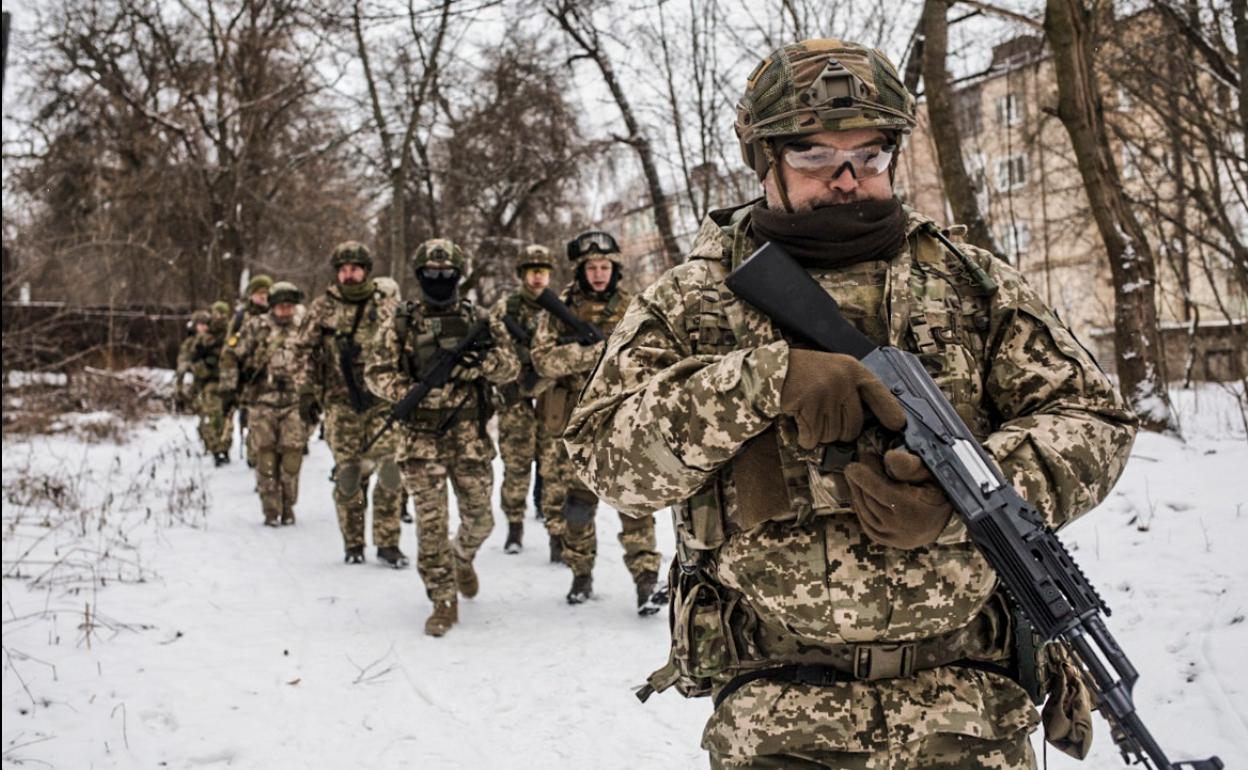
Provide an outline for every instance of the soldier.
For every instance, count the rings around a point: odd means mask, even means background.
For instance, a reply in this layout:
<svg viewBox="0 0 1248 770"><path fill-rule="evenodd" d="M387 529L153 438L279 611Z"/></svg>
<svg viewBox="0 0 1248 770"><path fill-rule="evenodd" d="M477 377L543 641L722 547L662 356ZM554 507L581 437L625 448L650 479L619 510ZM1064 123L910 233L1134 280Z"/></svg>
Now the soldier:
<svg viewBox="0 0 1248 770"><path fill-rule="evenodd" d="M522 286L496 304L491 313L507 327L516 349L521 365L518 379L499 388L503 408L499 416L499 447L504 463L501 497L502 508L508 522L508 534L504 550L511 555L522 550L523 522L533 466L538 457L538 446L553 443L555 437L543 434L539 439L538 423L533 399L541 384L531 361L530 351L542 311L534 300L548 286L554 266L549 249L539 245L529 245L520 252L514 268ZM540 485L535 488L535 508L541 510Z"/></svg>
<svg viewBox="0 0 1248 770"><path fill-rule="evenodd" d="M292 283L281 281L271 285L268 295L270 309L268 314L250 319L238 334L228 340L222 358L221 386L232 406L236 402L248 410L249 424L247 439L249 454L254 460L265 526L291 525L295 523L294 506L297 500L299 477L307 431L300 414L296 383L301 370L297 339L305 311L300 290Z"/></svg>
<svg viewBox="0 0 1248 770"><path fill-rule="evenodd" d="M192 372L194 361L196 338L200 331L207 331L210 319L208 311L196 311L187 322L185 336L180 344L176 362L174 386L174 403L176 411L183 413L190 411L195 401L197 393ZM186 381L188 374L192 379L190 386Z"/></svg>
<svg viewBox="0 0 1248 770"><path fill-rule="evenodd" d="M333 495L348 565L364 562L365 524L370 479L375 471L378 481L373 493L373 540L378 558L396 568L406 567L409 561L400 549L399 507L402 502L402 480L395 456L396 444L392 434L375 444L366 457L359 452L368 437L380 427L386 416L386 404L372 395L364 384L363 346L376 332L383 304L398 302L398 286L391 278L372 278L373 261L369 249L359 242L347 241L334 248L330 261L337 275L324 294L312 302L297 345L302 366L299 384L299 412L306 425L316 425L323 407L325 414L325 436L335 460Z"/></svg>
<svg viewBox="0 0 1248 770"><path fill-rule="evenodd" d="M556 548L573 573L573 583L566 597L569 604L579 604L592 597L592 574L597 548L595 518L598 497L576 479L563 442L556 440L542 446L543 504L547 527L552 539L552 561ZM591 230L576 237L567 244L567 256L575 265L575 280L563 293L563 301L575 315L609 335L623 316L631 296L618 286L621 276L618 245L610 234ZM589 346L560 339L572 330L548 313L541 318L531 357L539 375L556 380L539 401L539 418L548 435L560 437L580 391L603 351L604 341ZM661 559L657 551L653 515L638 517L621 517L622 529L619 539L624 548L624 562L635 582L639 614L655 614L659 606L653 601Z"/></svg>
<svg viewBox="0 0 1248 770"><path fill-rule="evenodd" d="M249 320L265 316L269 309L269 294L273 281L268 275L258 274L250 279L241 298L236 305L233 315L229 320L226 336L226 341L236 340ZM248 411L244 408L239 411L240 435L248 429ZM234 411L230 410L225 417L225 423L231 435L233 431ZM255 462L248 443L244 449L248 466L254 468ZM227 304L225 313L229 314L229 309Z"/></svg>
<svg viewBox="0 0 1248 770"><path fill-rule="evenodd" d="M1001 671L1029 664L1008 659L1013 619L994 590L997 579L919 458L893 446L906 418L898 402L856 358L797 347L722 283L728 272L767 240L786 248L840 304L846 318L874 341L919 352L932 375L1010 480L1059 527L1103 500L1127 461L1135 420L1096 363L1015 269L978 248L943 246L930 220L902 206L891 189L899 142L914 124L914 101L882 52L829 38L780 47L754 70L738 107L736 127L744 156L760 177L766 201L710 213L686 261L651 285L618 326L565 434L579 472L610 503L634 515L673 505L683 569L673 571L673 644L668 667L655 673L641 695L675 684L687 696L714 694L716 706L701 741L715 768L810 767L1033 767L1028 735L1038 721L1027 692Z"/></svg>
<svg viewBox="0 0 1248 770"><path fill-rule="evenodd" d="M225 338L226 317L218 311L220 303L215 303L204 324L196 323L197 330L190 358L191 371L194 378L193 391L196 395L195 409L199 417L198 431L206 449L213 457L215 466L219 467L228 463L232 437L226 417L228 412L227 401L220 386L220 358Z"/></svg>
<svg viewBox="0 0 1248 770"><path fill-rule="evenodd" d="M520 365L501 320L490 319L491 344L462 360L445 386L433 390L401 428L399 458L405 488L416 505L419 572L435 609L424 625L426 634L442 637L458 619L457 592L470 599L479 592L479 580L471 562L493 527L491 500L493 447L484 429L490 414L489 383L503 383L516 378ZM380 330L366 354L365 380L370 390L388 402L398 402L415 385L438 353L454 347L477 321L489 318L488 313L458 296L457 288L465 266L463 250L447 239L433 239L421 244L410 261L420 286L420 301L386 305L381 311ZM448 537L449 519L446 485L448 478L458 499L460 525L453 541Z"/></svg>

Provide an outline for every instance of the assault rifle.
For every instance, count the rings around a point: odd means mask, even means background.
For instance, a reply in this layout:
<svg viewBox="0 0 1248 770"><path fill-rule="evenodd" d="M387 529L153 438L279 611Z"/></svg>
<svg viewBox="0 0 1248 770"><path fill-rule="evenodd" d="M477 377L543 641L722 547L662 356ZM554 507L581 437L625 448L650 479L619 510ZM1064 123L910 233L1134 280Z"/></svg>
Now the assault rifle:
<svg viewBox="0 0 1248 770"><path fill-rule="evenodd" d="M474 323L456 346L448 350L439 349L420 376L417 382L400 401L392 407L380 429L363 444L360 453L365 454L389 431L395 422L408 418L432 390L442 387L449 381L454 368L470 354L489 346L490 334L488 322L481 320Z"/></svg>
<svg viewBox="0 0 1248 770"><path fill-rule="evenodd" d="M544 289L537 297L536 303L572 329L572 333L559 337L559 344L566 344L576 342L582 345L589 346L604 340L606 336L596 326L577 317L557 295L548 289Z"/></svg>
<svg viewBox="0 0 1248 770"><path fill-rule="evenodd" d="M1139 675L1108 629L1102 616L1111 612L1041 515L1004 477L915 356L896 348L876 345L841 316L837 302L788 254L773 243L766 243L729 275L725 283L740 297L771 318L779 328L826 351L855 356L883 382L899 400L908 415L903 439L908 450L920 456L965 522L971 539L999 576L1001 583L1043 640L1066 644L1093 687L1095 702L1116 733L1115 738L1125 761L1159 769L1221 770L1223 763L1217 758L1172 763L1144 725L1133 703L1132 691Z"/></svg>
<svg viewBox="0 0 1248 770"><path fill-rule="evenodd" d="M526 391L531 391L540 379L531 361L530 349L532 345L532 334L527 330L510 314L506 313L502 316L502 320L510 335L517 344L516 348L522 365L521 375L518 382Z"/></svg>

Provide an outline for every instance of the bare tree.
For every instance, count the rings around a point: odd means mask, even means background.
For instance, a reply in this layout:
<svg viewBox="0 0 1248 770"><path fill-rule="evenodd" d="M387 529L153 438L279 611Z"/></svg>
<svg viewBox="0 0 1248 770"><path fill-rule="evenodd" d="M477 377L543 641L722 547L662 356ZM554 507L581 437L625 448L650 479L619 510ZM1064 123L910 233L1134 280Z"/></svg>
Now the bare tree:
<svg viewBox="0 0 1248 770"><path fill-rule="evenodd" d="M1156 297L1156 264L1153 249L1124 192L1116 161L1110 147L1094 52L1096 43L1096 15L1107 10L1098 0L1046 0L1045 33L1053 51L1058 87L1058 114L1070 137L1097 229L1106 250L1114 282L1115 310L1115 354L1121 390L1140 416L1142 425L1150 430L1172 430L1176 426L1166 390L1160 350Z"/></svg>

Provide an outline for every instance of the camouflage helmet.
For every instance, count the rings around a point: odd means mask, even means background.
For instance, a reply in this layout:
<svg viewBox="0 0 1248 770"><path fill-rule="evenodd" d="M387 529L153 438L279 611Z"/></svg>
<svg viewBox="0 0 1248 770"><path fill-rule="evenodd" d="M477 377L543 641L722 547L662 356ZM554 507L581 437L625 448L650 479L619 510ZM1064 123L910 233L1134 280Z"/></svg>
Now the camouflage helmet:
<svg viewBox="0 0 1248 770"><path fill-rule="evenodd" d="M244 294L245 297L249 297L254 294L260 291L270 291L274 283L268 275L260 274L251 278L246 287Z"/></svg>
<svg viewBox="0 0 1248 770"><path fill-rule="evenodd" d="M543 267L554 271L555 265L550 249L540 245L533 244L523 248L518 255L515 262L515 270L517 275L522 277L525 269L531 267Z"/></svg>
<svg viewBox="0 0 1248 770"><path fill-rule="evenodd" d="M769 54L752 72L737 108L735 127L744 161L756 170L760 180L765 177L770 165L769 153L763 143L779 137L868 128L906 134L916 125L915 99L904 86L893 63L880 50L837 39L810 39L782 47Z"/></svg>
<svg viewBox="0 0 1248 770"><path fill-rule="evenodd" d="M209 312L205 310L194 311L191 317L191 322L192 328L201 324L206 326L211 324L211 316Z"/></svg>
<svg viewBox="0 0 1248 770"><path fill-rule="evenodd" d="M302 301L303 295L300 289L293 283L286 281L280 281L273 284L269 291L269 302L271 307L284 303L298 304Z"/></svg>
<svg viewBox="0 0 1248 770"><path fill-rule="evenodd" d="M211 305L209 312L212 316L226 317L230 314L231 308L229 304L222 300L218 300Z"/></svg>
<svg viewBox="0 0 1248 770"><path fill-rule="evenodd" d="M450 240L442 238L436 238L425 241L417 248L411 259L411 265L414 271L426 266L445 267L452 267L462 272L466 263L466 258L461 248Z"/></svg>
<svg viewBox="0 0 1248 770"><path fill-rule="evenodd" d="M336 270L347 264L357 265L370 272L373 267L373 261L370 250L364 244L353 240L340 243L334 249L331 255L331 264Z"/></svg>

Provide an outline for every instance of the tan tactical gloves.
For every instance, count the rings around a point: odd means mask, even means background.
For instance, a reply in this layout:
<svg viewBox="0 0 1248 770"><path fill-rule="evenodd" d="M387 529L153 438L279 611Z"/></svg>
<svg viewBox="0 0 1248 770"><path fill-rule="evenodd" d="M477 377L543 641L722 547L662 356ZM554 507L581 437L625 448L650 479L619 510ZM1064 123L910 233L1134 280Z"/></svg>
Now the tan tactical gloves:
<svg viewBox="0 0 1248 770"><path fill-rule="evenodd" d="M904 449L892 449L884 454L882 464L879 457L872 455L850 464L845 471L845 477L850 489L851 504L865 533L875 542L901 549L912 549L932 544L947 524L952 512L952 504L920 458Z"/></svg>
<svg viewBox="0 0 1248 770"><path fill-rule="evenodd" d="M793 348L789 352L789 368L781 392L781 411L794 417L798 428L798 444L808 451L823 443L855 440L862 431L865 405L888 430L900 431L905 427L906 417L902 406L877 377L856 359L847 355Z"/></svg>
<svg viewBox="0 0 1248 770"><path fill-rule="evenodd" d="M808 451L823 443L855 441L861 432L868 408L886 430L902 432L907 419L900 403L870 370L852 356L794 348L789 353L789 367L781 392L781 411L794 417L798 430L798 444ZM891 449L883 457L867 456L845 468L845 477L850 489L851 505L867 535L876 542L903 550L931 545L947 524L952 513L952 504L919 457L903 449Z"/></svg>

